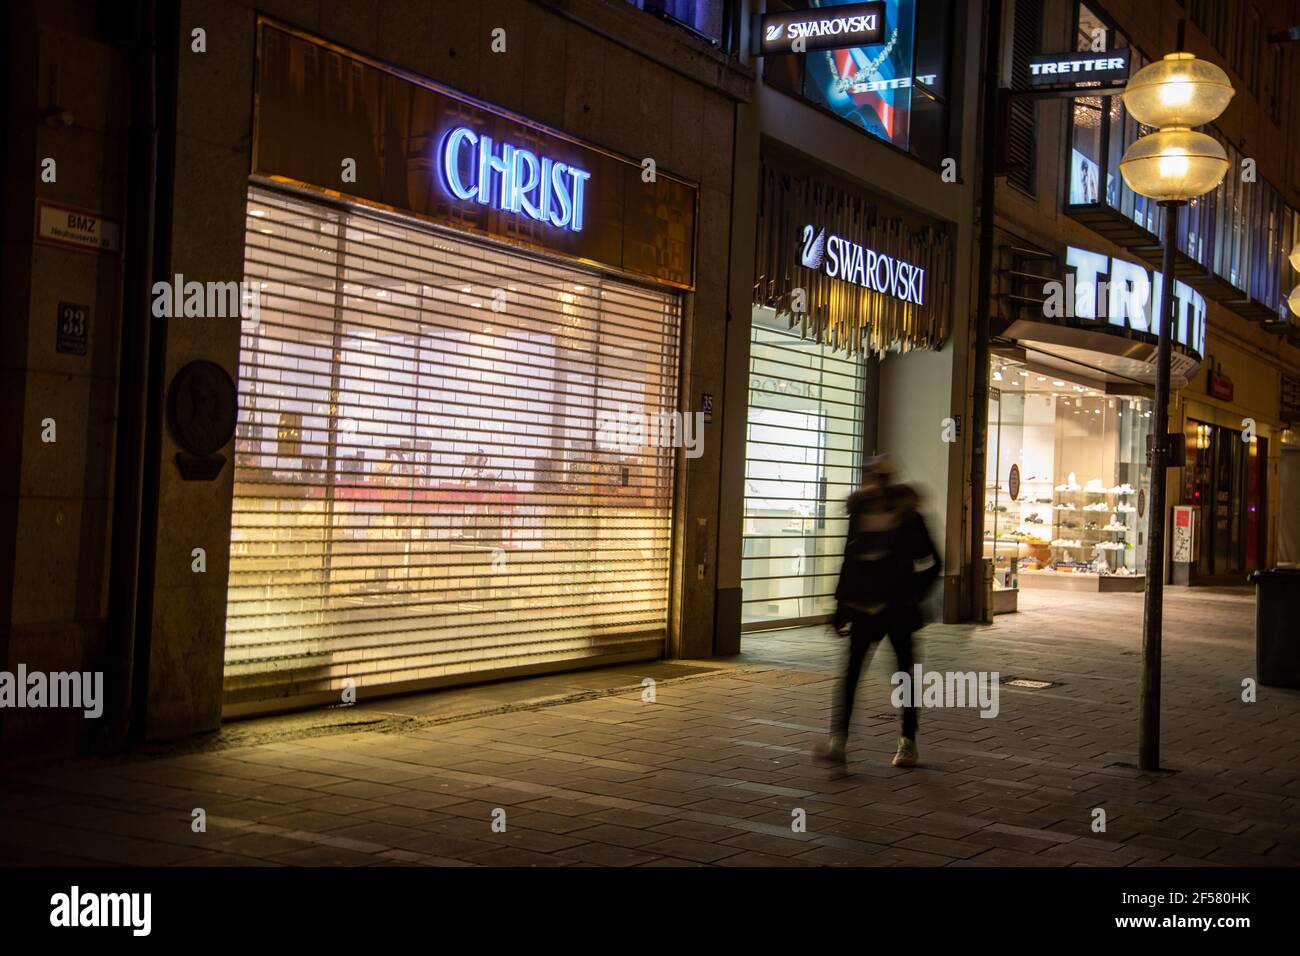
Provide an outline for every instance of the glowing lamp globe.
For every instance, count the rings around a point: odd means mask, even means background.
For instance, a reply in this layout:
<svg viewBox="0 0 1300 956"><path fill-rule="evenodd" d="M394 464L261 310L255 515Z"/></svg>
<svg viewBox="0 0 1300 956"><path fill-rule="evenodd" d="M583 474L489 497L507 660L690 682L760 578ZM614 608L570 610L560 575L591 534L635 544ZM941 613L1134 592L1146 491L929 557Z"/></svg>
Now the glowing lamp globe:
<svg viewBox="0 0 1300 956"><path fill-rule="evenodd" d="M1288 306L1293 314L1300 317L1300 285L1292 290L1288 299Z"/></svg>
<svg viewBox="0 0 1300 956"><path fill-rule="evenodd" d="M1289 255L1289 260L1293 268L1298 272L1300 272L1300 242L1295 245Z"/></svg>
<svg viewBox="0 0 1300 956"><path fill-rule="evenodd" d="M1235 92L1225 72L1214 64L1197 58L1190 53L1175 52L1139 70L1127 83L1122 97L1126 109L1138 122L1151 127L1195 127L1212 121L1224 111Z"/></svg>
<svg viewBox="0 0 1300 956"><path fill-rule="evenodd" d="M1124 182L1137 194L1160 201L1186 200L1203 194L1213 189L1222 181L1230 164L1223 148L1213 137L1184 128L1167 128L1138 139L1126 151L1119 165Z"/></svg>

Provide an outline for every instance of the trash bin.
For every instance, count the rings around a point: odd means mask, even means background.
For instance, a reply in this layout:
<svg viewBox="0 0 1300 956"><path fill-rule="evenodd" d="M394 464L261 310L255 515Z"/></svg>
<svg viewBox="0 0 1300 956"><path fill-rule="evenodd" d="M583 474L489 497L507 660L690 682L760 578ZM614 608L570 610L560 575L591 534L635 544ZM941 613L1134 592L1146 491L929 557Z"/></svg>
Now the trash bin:
<svg viewBox="0 0 1300 956"><path fill-rule="evenodd" d="M1248 579L1256 585L1256 638L1257 680L1264 685L1300 688L1300 568L1276 568L1254 572Z"/></svg>

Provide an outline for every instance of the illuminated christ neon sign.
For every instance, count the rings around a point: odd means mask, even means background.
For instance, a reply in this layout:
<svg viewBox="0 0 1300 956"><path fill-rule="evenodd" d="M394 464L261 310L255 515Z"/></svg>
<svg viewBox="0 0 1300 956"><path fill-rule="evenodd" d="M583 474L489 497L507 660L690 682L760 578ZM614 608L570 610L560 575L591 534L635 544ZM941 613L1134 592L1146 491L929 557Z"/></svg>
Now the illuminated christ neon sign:
<svg viewBox="0 0 1300 956"><path fill-rule="evenodd" d="M505 212L525 216L535 221L577 232L583 230L585 185L592 174L582 169L507 143L496 143L491 137L462 126L453 129L443 136L439 146L439 167L444 187L457 199L477 202Z"/></svg>

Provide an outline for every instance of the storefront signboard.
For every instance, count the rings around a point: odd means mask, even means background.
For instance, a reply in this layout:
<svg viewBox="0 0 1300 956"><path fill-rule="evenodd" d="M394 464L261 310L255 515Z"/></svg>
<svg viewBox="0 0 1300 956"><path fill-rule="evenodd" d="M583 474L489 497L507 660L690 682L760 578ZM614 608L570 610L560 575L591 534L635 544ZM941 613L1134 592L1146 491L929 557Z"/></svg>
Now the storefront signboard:
<svg viewBox="0 0 1300 956"><path fill-rule="evenodd" d="M1211 368L1207 377L1207 391L1209 395L1223 401L1229 402L1233 401L1235 391L1233 381L1222 372L1221 368Z"/></svg>
<svg viewBox="0 0 1300 956"><path fill-rule="evenodd" d="M885 3L881 0L873 2L816 7L804 10L761 15L753 32L756 42L755 53L763 56L877 45L883 42L885 31Z"/></svg>
<svg viewBox="0 0 1300 956"><path fill-rule="evenodd" d="M1151 319L1160 301L1163 278L1159 272L1152 274L1144 266L1122 259L1071 246L1066 251L1065 314L1075 318L1158 337L1159 325ZM1172 331L1173 339L1201 357L1205 355L1206 303L1202 296L1185 283L1175 280L1175 321Z"/></svg>
<svg viewBox="0 0 1300 956"><path fill-rule="evenodd" d="M802 228L801 264L806 268L823 271L828 277L855 284L867 289L918 305L923 305L925 272L924 268L866 247L835 234L828 235L825 226L818 230L811 223Z"/></svg>
<svg viewBox="0 0 1300 956"><path fill-rule="evenodd" d="M1173 537L1171 545L1171 557L1173 562L1186 564L1194 561L1193 545L1195 530L1195 509L1190 506L1175 506L1173 510Z"/></svg>
<svg viewBox="0 0 1300 956"><path fill-rule="evenodd" d="M762 156L753 304L772 308L806 337L852 354L883 354L891 349L940 348L946 338L951 292L948 279L952 266L952 247L945 227L830 179L796 158L774 152Z"/></svg>
<svg viewBox="0 0 1300 956"><path fill-rule="evenodd" d="M121 224L119 220L108 218L97 212L38 199L37 208L36 239L42 242L85 251L108 254L119 253L121 245Z"/></svg>
<svg viewBox="0 0 1300 956"><path fill-rule="evenodd" d="M259 25L257 92L252 169L254 176L421 218L445 227L602 266L678 288L694 288L698 198L696 186L658 167L648 176L641 162L588 144L520 116L262 18Z"/></svg>
<svg viewBox="0 0 1300 956"><path fill-rule="evenodd" d="M1097 52L1083 51L1037 54L1030 57L1025 78L1031 87L1071 86L1085 82L1093 83L1098 82L1109 83L1127 80L1129 73L1129 51L1125 49ZM1086 93L1086 88L1080 92Z"/></svg>
<svg viewBox="0 0 1300 956"><path fill-rule="evenodd" d="M496 144L489 135L480 135L468 126L457 126L442 138L438 152L438 169L449 192L459 201L473 200L498 210L528 217L534 221L580 232L584 223L584 191L591 174L587 171L507 143Z"/></svg>

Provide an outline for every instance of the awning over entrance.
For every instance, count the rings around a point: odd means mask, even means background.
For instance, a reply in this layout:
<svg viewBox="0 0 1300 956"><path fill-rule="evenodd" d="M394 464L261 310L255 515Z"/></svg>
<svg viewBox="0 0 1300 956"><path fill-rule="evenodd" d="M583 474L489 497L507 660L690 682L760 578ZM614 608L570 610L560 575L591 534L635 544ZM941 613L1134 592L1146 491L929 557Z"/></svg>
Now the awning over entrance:
<svg viewBox="0 0 1300 956"><path fill-rule="evenodd" d="M1148 336L1129 332L1109 326L1093 329L1083 328L1027 319L1018 319L1011 322L1000 335L1032 346L1050 365L1052 359L1059 359L1063 370L1070 371L1082 366L1092 369L1103 377L1112 376L1152 386L1155 382L1157 343ZM1172 389L1183 388L1200 367L1201 361L1194 352L1175 342L1172 349L1171 384Z"/></svg>

